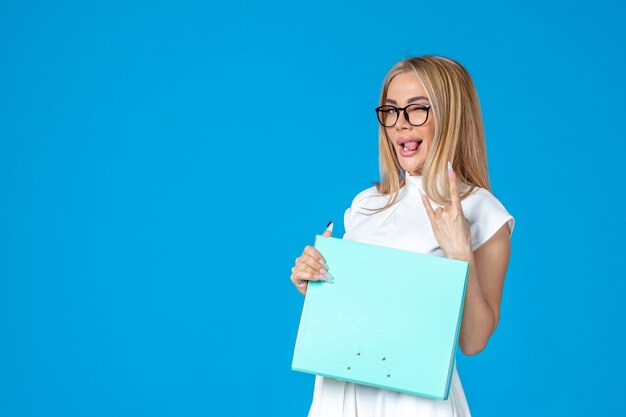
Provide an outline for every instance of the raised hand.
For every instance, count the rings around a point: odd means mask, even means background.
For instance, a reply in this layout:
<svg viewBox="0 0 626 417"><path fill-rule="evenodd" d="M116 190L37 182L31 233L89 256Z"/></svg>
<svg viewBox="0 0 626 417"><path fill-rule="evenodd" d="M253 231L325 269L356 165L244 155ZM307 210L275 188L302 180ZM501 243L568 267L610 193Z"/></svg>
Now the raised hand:
<svg viewBox="0 0 626 417"><path fill-rule="evenodd" d="M422 200L431 224L436 239L448 258L469 261L472 255L471 242L471 233L468 221L464 216L459 193L458 178L452 168L450 161L448 161L448 175L450 187L451 202L446 202L443 206L433 210L429 198L419 190L422 196Z"/></svg>

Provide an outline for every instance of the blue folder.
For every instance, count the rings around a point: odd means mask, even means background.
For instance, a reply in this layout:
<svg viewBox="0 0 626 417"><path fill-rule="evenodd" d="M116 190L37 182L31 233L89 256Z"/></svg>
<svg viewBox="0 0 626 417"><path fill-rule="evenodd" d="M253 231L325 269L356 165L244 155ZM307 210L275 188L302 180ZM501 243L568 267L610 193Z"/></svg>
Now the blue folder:
<svg viewBox="0 0 626 417"><path fill-rule="evenodd" d="M461 322L468 271L467 262L353 241L316 235L315 246L324 258L335 282L309 281L304 303L292 363L293 370L441 400L448 398Z"/></svg>

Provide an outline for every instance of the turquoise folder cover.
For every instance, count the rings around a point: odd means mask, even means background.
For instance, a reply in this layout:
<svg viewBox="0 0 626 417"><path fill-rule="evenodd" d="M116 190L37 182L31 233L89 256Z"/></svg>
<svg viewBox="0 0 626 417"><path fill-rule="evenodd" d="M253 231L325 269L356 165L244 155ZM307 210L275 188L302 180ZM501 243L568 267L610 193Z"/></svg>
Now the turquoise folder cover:
<svg viewBox="0 0 626 417"><path fill-rule="evenodd" d="M444 400L448 398L462 315L468 269L467 262L353 241L316 235L315 246L326 261L329 273L335 278L333 283L309 281L291 365L294 370L431 398Z"/></svg>

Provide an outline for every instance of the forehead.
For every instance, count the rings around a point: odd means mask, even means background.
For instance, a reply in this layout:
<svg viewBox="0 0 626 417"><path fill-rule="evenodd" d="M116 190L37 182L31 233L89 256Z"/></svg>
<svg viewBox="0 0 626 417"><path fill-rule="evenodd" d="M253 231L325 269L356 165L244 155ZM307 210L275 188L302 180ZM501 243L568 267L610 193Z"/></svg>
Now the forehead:
<svg viewBox="0 0 626 417"><path fill-rule="evenodd" d="M391 81L388 87L387 94L387 98L392 99L400 103L412 97L421 96L427 97L426 91L424 87L416 74L412 72L404 72L395 76Z"/></svg>

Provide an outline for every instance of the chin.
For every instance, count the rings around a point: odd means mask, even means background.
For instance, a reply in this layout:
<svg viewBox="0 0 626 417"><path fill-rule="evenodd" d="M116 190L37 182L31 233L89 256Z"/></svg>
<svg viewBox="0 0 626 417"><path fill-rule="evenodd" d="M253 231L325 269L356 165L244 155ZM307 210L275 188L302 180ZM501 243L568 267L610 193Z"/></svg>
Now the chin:
<svg viewBox="0 0 626 417"><path fill-rule="evenodd" d="M415 172L422 168L423 167L423 163L408 163L403 164L400 164L403 170L404 171Z"/></svg>

